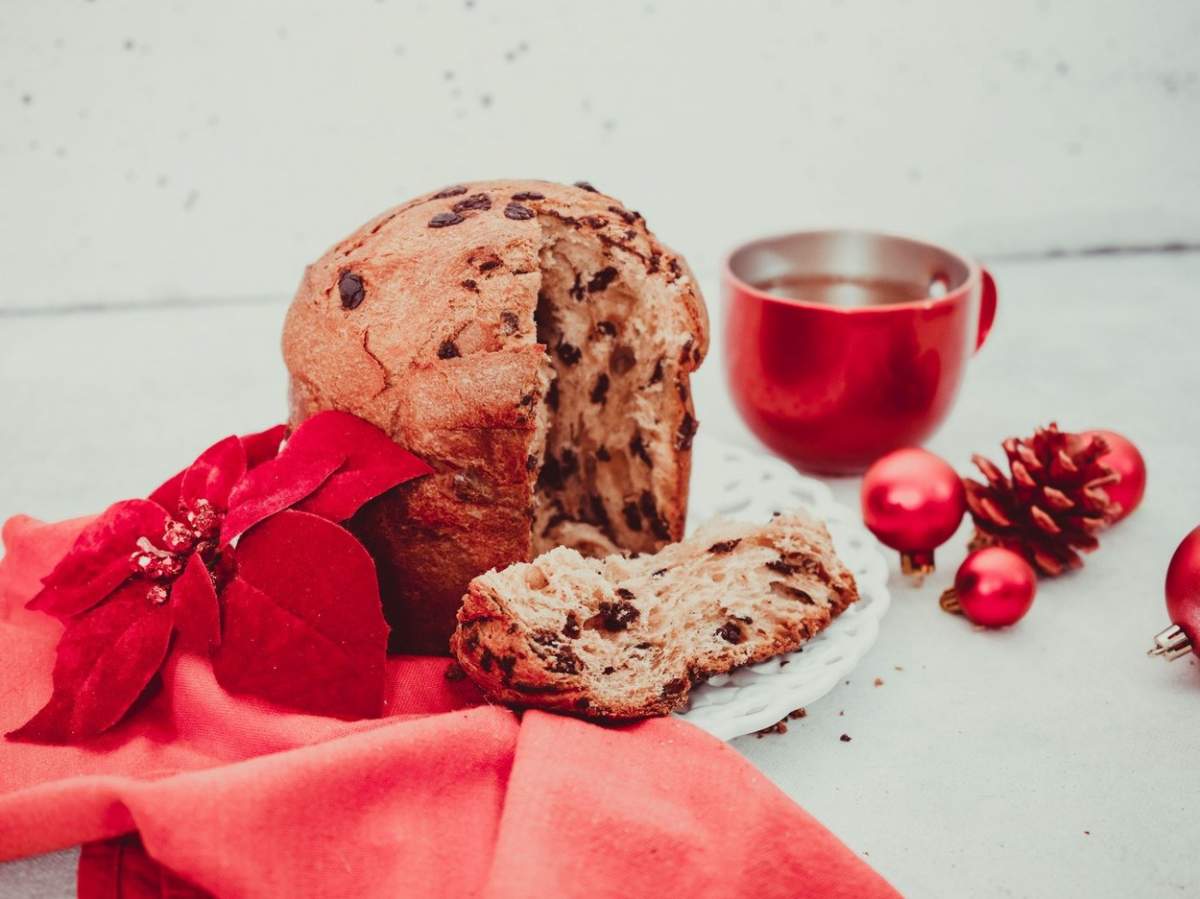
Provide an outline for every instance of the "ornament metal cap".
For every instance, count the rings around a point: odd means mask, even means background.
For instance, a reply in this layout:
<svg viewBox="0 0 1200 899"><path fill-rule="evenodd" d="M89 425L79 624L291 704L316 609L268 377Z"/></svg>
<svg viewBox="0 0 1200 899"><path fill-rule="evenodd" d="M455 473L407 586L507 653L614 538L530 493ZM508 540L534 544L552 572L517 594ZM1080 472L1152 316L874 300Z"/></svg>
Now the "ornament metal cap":
<svg viewBox="0 0 1200 899"><path fill-rule="evenodd" d="M1189 639L1184 631L1177 624L1172 624L1154 637L1155 646L1147 651L1147 655L1164 657L1168 661L1172 661L1189 653L1192 647Z"/></svg>

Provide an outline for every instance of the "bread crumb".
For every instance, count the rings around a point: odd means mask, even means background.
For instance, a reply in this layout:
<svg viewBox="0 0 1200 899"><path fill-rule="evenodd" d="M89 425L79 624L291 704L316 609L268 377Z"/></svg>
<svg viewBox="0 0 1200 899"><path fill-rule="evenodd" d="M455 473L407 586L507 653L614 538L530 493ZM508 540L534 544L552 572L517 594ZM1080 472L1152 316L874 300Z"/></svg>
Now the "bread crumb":
<svg viewBox="0 0 1200 899"><path fill-rule="evenodd" d="M774 724L756 731L756 738L760 739L765 736L771 734L786 734L788 729L784 718Z"/></svg>
<svg viewBox="0 0 1200 899"><path fill-rule="evenodd" d="M850 742L852 738L848 734L844 733L839 738L841 742Z"/></svg>
<svg viewBox="0 0 1200 899"><path fill-rule="evenodd" d="M806 708L801 707L789 713L788 718L791 719L798 719L805 718L807 714Z"/></svg>
<svg viewBox="0 0 1200 899"><path fill-rule="evenodd" d="M884 685L885 681L880 677L876 677L874 680L874 686L879 687Z"/></svg>
<svg viewBox="0 0 1200 899"><path fill-rule="evenodd" d="M904 670L902 666L898 665L894 665L894 669L899 672Z"/></svg>

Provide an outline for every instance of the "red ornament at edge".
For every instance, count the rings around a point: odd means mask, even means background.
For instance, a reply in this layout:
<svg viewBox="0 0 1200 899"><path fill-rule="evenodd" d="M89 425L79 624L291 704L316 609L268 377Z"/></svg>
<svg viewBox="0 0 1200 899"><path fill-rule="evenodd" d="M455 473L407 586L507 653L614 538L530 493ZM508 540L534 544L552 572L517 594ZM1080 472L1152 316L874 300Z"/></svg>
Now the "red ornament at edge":
<svg viewBox="0 0 1200 899"><path fill-rule="evenodd" d="M861 498L864 523L881 542L900 552L902 572L919 578L934 570L934 550L952 536L959 526L966 509L965 491L960 477L948 463L928 451L918 448L906 448L892 452L876 461L864 475Z"/></svg>
<svg viewBox="0 0 1200 899"><path fill-rule="evenodd" d="M1172 624L1155 636L1155 645L1148 653L1173 660L1191 652L1200 654L1200 525L1190 532L1178 546L1170 561L1165 580L1165 591L1168 616Z"/></svg>

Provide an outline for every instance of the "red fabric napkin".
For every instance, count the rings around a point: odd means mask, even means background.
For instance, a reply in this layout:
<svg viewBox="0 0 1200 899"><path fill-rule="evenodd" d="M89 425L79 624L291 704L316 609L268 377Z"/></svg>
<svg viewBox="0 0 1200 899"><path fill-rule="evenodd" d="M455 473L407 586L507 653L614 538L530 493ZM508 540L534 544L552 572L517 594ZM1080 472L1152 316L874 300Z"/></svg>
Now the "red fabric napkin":
<svg viewBox="0 0 1200 899"><path fill-rule="evenodd" d="M389 662L389 717L356 723L295 714L224 693L206 662L185 656L166 670L162 688L124 724L81 747L50 747L0 741L0 861L88 842L80 866L80 896L361 897L623 897L671 894L690 897L889 897L897 895L879 876L730 748L678 719L656 719L614 729L554 715L484 705L469 683L447 681L445 659L403 658ZM0 563L0 729L9 730L26 720L48 697L58 622L22 608L84 521L49 524L18 516L4 525L5 558Z"/></svg>

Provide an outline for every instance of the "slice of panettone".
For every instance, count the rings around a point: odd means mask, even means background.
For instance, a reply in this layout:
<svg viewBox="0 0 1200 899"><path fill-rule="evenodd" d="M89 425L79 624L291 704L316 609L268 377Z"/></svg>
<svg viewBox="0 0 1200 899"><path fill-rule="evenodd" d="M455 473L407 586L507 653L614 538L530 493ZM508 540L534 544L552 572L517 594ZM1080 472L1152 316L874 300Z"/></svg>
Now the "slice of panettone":
<svg viewBox="0 0 1200 899"><path fill-rule="evenodd" d="M600 719L632 719L665 714L686 706L692 686L708 677L792 651L819 632L858 597L853 577L836 555L825 527L800 514L778 515L764 526L715 520L689 538L652 554L591 559L566 546L554 549L531 561L488 572L471 581L450 646L462 667L490 699L519 706L552 709Z"/></svg>

